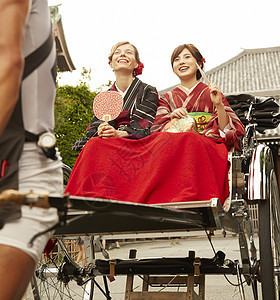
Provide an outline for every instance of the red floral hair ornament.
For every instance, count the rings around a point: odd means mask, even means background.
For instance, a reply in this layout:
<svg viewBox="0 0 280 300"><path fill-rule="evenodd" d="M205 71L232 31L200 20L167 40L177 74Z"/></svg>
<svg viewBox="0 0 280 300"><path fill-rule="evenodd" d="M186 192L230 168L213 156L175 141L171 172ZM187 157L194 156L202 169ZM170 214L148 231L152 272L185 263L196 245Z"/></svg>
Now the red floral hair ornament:
<svg viewBox="0 0 280 300"><path fill-rule="evenodd" d="M205 63L206 63L206 61L204 57L202 57L202 62Z"/></svg>
<svg viewBox="0 0 280 300"><path fill-rule="evenodd" d="M139 62L138 65L138 67L134 69L133 74L135 76L143 74L142 73L143 67L144 69L144 64L141 62Z"/></svg>

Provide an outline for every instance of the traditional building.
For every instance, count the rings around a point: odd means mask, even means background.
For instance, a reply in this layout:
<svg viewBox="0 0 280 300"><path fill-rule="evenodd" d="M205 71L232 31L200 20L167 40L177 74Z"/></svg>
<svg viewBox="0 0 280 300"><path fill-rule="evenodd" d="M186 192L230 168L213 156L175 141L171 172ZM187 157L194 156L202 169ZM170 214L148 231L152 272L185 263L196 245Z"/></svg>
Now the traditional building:
<svg viewBox="0 0 280 300"><path fill-rule="evenodd" d="M51 6L49 7L54 34L57 52L57 63L58 69L60 72L71 71L75 70L75 67L73 63L68 50L63 28L62 23L62 18L60 14L59 13L58 5L56 6Z"/></svg>
<svg viewBox="0 0 280 300"><path fill-rule="evenodd" d="M221 90L225 96L237 94L250 94L255 96L268 97L274 97L279 103L280 95L280 47L269 47L271 48L248 49L244 49L241 53L222 64L206 72L207 77L210 82L214 82ZM261 139L270 140L270 143L278 142L280 137L280 125L276 129L270 130L266 130L265 134L259 136Z"/></svg>
<svg viewBox="0 0 280 300"><path fill-rule="evenodd" d="M280 98L280 47L270 47L272 48L248 49L244 49L241 53L222 64L206 72L206 74L209 80L217 85L225 95L234 94L249 94L257 96L271 96L278 99Z"/></svg>

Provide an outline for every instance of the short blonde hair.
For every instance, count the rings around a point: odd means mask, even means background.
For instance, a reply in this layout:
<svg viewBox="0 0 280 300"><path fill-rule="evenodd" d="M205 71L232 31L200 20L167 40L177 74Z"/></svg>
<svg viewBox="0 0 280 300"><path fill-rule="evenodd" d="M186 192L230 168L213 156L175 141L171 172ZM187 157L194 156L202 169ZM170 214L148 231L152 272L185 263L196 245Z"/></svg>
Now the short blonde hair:
<svg viewBox="0 0 280 300"><path fill-rule="evenodd" d="M108 61L109 65L112 60L112 58L117 48L120 46L128 44L132 46L134 48L135 52L135 58L138 64L139 62L140 64L140 60L139 53L136 47L129 42L127 41L121 41L123 42L119 42L114 45L111 49L110 53L108 57L109 63Z"/></svg>

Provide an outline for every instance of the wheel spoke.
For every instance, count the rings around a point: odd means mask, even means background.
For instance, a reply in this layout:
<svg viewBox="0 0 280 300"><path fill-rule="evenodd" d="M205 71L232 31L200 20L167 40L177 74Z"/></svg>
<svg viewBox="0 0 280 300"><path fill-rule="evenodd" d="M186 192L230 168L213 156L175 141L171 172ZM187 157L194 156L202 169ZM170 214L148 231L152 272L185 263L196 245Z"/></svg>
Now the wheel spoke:
<svg viewBox="0 0 280 300"><path fill-rule="evenodd" d="M274 171L271 171L270 182L270 198L268 199L259 201L259 231L260 253L260 264L261 280L263 299L265 300L272 299L270 300L280 299L279 294L279 273L280 235L279 227L280 223L279 213L280 203L277 180ZM275 270L279 270L276 273Z"/></svg>
<svg viewBox="0 0 280 300"><path fill-rule="evenodd" d="M86 282L89 278L79 271L82 269L76 261L80 250L77 239L68 240L66 239L60 239L57 246L51 251L49 259L44 254L40 262L39 262L35 272L35 278L39 295L41 300L48 299L52 300L55 299L86 299L90 299L90 292L87 283L80 285L74 279ZM90 253L93 249L89 249L90 246L86 246L85 253ZM87 249L92 250L87 252Z"/></svg>

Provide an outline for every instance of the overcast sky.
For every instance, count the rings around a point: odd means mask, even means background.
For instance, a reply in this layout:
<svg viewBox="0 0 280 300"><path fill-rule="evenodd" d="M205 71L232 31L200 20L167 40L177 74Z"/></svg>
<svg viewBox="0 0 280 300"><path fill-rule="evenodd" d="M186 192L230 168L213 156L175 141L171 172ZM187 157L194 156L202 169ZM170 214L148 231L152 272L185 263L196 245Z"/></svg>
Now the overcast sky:
<svg viewBox="0 0 280 300"><path fill-rule="evenodd" d="M111 48L116 42L128 40L138 48L141 60L144 64L143 74L139 76L141 80L154 86L161 90L178 83L177 77L173 74L170 63L170 56L175 47L184 43L193 43L200 51L206 60L205 71L209 70L228 60L246 49L260 48L280 46L280 0L274 0L236 0L232 1L224 0L191 0L101 0L49 0L49 5L61 4L59 7L69 52L77 71L63 75L59 83L77 85L82 68L92 69L90 86L92 91L109 80L114 81L114 75L108 64L107 58Z"/></svg>

